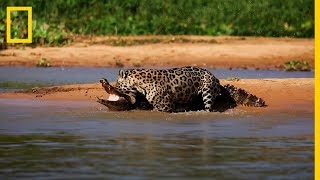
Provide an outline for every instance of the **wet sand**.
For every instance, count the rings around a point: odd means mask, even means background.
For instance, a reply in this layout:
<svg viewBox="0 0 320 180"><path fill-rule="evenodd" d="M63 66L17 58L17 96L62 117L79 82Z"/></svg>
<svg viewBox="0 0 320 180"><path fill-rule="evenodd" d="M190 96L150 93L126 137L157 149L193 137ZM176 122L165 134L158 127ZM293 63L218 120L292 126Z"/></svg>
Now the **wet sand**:
<svg viewBox="0 0 320 180"><path fill-rule="evenodd" d="M151 36L121 37L122 40L137 40L144 41L156 39L161 41L158 43L151 43L120 46L113 46L109 41L119 37L112 37L104 36L102 37L74 37L74 41L70 46L58 47L39 47L33 48L27 47L23 49L12 47L6 50L0 51L0 66L35 66L41 58L46 58L52 66L69 66L120 67L125 66L129 67L150 66L162 67L175 66L195 65L213 68L260 68L264 69L273 68L279 68L284 62L292 60L299 60L306 61L314 68L314 39L278 38L252 37L235 37L223 36L219 37L203 36ZM178 38L183 39L182 41L173 40Z"/></svg>
<svg viewBox="0 0 320 180"><path fill-rule="evenodd" d="M269 113L277 112L308 113L314 113L314 78L292 78L290 79L241 79L240 81L236 81L221 80L221 84L232 84L260 97L264 99L268 106L264 108L247 107L241 106L235 107L238 109L242 109L246 111L263 112L271 112ZM50 100L70 100L74 101L79 100L83 101L84 100L90 103L94 102L97 96L106 98L108 96L102 87L100 83L96 83L92 84L77 84L34 89L33 91L23 92L0 93L0 98L9 98L8 101L12 98L24 98L37 99L45 101ZM106 107L101 105L102 109Z"/></svg>

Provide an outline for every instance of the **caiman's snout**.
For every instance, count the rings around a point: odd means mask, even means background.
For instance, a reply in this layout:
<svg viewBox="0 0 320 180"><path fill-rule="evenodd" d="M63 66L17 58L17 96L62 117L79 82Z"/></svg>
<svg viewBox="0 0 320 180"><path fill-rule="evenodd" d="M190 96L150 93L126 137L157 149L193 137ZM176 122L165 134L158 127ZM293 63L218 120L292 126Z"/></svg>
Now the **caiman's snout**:
<svg viewBox="0 0 320 180"><path fill-rule="evenodd" d="M115 101L119 100L120 97L124 98L129 102L134 105L135 99L128 95L123 93L116 88L111 85L108 81L107 79L103 78L102 79L101 77L100 82L102 85L102 86L109 95L110 93L109 99L107 100Z"/></svg>
<svg viewBox="0 0 320 180"><path fill-rule="evenodd" d="M113 89L114 89L109 83L107 79L103 78L102 79L101 77L100 82L102 84L102 88L103 86L108 93L113 93Z"/></svg>
<svg viewBox="0 0 320 180"><path fill-rule="evenodd" d="M101 99L98 97L97 96L97 101L102 104L108 107L109 109L114 110L122 110L120 111L126 110L130 110L134 108L133 105L135 101L135 99L132 100L131 97L123 93L109 83L107 79L103 78L102 78L99 80L103 87L109 95L108 99L107 100Z"/></svg>
<svg viewBox="0 0 320 180"><path fill-rule="evenodd" d="M101 80L100 78L100 83L104 84L108 84L110 83L106 80L108 79L103 78Z"/></svg>

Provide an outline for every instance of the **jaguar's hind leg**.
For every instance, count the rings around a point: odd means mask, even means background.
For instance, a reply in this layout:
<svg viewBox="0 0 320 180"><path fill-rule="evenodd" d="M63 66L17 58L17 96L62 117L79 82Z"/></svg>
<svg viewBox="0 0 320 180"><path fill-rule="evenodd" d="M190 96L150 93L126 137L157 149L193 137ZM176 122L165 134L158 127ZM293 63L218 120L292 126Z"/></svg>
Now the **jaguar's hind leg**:
<svg viewBox="0 0 320 180"><path fill-rule="evenodd" d="M210 84L206 85L205 85L202 91L202 96L205 109L205 111L209 111L207 112L213 111L213 105L215 100L217 96L220 92L218 88L214 86L213 86Z"/></svg>

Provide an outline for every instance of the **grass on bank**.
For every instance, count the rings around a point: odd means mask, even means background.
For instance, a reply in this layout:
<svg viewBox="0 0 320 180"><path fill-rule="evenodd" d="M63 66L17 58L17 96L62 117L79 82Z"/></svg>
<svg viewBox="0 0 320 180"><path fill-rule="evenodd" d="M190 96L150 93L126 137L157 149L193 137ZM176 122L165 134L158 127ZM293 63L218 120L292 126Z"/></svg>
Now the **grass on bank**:
<svg viewBox="0 0 320 180"><path fill-rule="evenodd" d="M20 82L10 81L6 81L4 82L0 82L0 88L3 89L19 89L26 90L34 88L43 87L49 86L48 84L38 83L30 83Z"/></svg>
<svg viewBox="0 0 320 180"><path fill-rule="evenodd" d="M149 44L166 43L164 44L173 43L207 43L212 44L219 43L214 39L207 39L209 40L203 39L192 39L184 37L173 37L157 38L153 38L135 39L131 39L119 36L120 37L114 38L109 38L102 41L93 41L90 43L95 44L104 44L114 46L129 46L142 45Z"/></svg>
<svg viewBox="0 0 320 180"><path fill-rule="evenodd" d="M311 69L311 68L308 62L299 60L290 60L292 61L288 61L284 63L284 64L280 67L286 71L310 71Z"/></svg>
<svg viewBox="0 0 320 180"><path fill-rule="evenodd" d="M80 0L62 0L48 1L30 0L26 1L17 0L1 1L0 8L0 33L3 34L5 30L6 6L32 6L33 10L33 44L55 46L69 44L72 35L80 34L85 35L111 35L116 36L139 35L208 35L216 36L221 35L252 36L267 36L278 37L282 36L297 37L314 37L314 0L266 0L262 1L248 0L237 1L233 0L187 0L183 1L143 0L128 0L124 1L112 0L94 0L90 1ZM26 14L19 12L12 12L12 28L11 36L15 38L27 37ZM113 44L120 46L141 43L157 43L157 39L152 40L152 42L116 41ZM0 44L3 38L0 34Z"/></svg>
<svg viewBox="0 0 320 180"><path fill-rule="evenodd" d="M37 67L42 67L46 68L47 67L51 67L50 61L46 58L41 58L36 64Z"/></svg>
<svg viewBox="0 0 320 180"><path fill-rule="evenodd" d="M240 81L240 78L236 77L230 77L226 78L226 81L231 81L235 82Z"/></svg>

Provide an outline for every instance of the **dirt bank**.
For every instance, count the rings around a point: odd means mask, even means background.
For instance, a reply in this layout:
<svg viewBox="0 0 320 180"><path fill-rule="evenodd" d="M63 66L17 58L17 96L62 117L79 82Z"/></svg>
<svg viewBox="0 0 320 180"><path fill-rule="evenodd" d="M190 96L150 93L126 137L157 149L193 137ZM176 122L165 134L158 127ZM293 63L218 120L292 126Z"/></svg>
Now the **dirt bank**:
<svg viewBox="0 0 320 180"><path fill-rule="evenodd" d="M238 106L237 108L252 111L262 112L266 111L275 112L310 112L314 112L314 78L300 78L298 79L244 79L236 82L232 81L222 80L221 83L225 84L229 83L242 88L264 99L269 106L265 108L258 108ZM106 97L107 95L99 83L93 84L80 84L34 89L33 91L21 93L0 93L0 98L30 98L42 100L82 100L95 101L95 96L102 96Z"/></svg>
<svg viewBox="0 0 320 180"><path fill-rule="evenodd" d="M248 37L226 37L190 36L139 36L137 37L76 37L72 45L63 47L42 47L19 49L12 47L6 50L0 51L0 65L11 65L34 66L42 58L47 58L52 66L96 66L100 67L113 66L132 66L136 67L143 66L177 66L192 65L221 68L277 68L285 62L292 60L305 60L314 68L314 39L276 38Z"/></svg>

